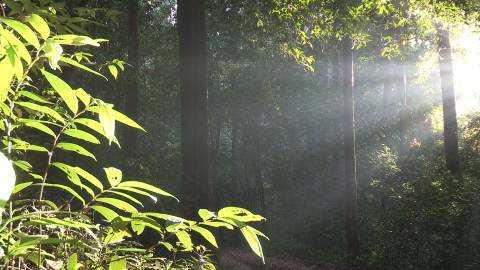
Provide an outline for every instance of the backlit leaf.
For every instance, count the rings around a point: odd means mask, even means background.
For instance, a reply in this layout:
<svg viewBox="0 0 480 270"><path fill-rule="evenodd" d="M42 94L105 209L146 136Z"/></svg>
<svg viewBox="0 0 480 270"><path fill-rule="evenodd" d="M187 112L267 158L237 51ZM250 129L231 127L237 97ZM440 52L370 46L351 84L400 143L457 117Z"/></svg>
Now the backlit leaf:
<svg viewBox="0 0 480 270"><path fill-rule="evenodd" d="M81 146L71 143L62 142L57 144L57 148L61 149L65 151L70 151L84 156L89 157L96 161L96 157L90 152Z"/></svg>
<svg viewBox="0 0 480 270"><path fill-rule="evenodd" d="M47 80L64 101L67 105L70 110L75 114L78 112L78 100L76 94L68 84L60 78L44 70L42 70L43 75L45 76Z"/></svg>
<svg viewBox="0 0 480 270"><path fill-rule="evenodd" d="M0 16L0 22L1 22L9 26L13 29L23 38L37 49L40 47L40 44L37 37L33 31L26 25L18 21L6 18L1 18Z"/></svg>
<svg viewBox="0 0 480 270"><path fill-rule="evenodd" d="M43 39L47 39L50 35L50 29L48 25L43 18L36 14L31 14L27 20L28 23L40 34Z"/></svg>

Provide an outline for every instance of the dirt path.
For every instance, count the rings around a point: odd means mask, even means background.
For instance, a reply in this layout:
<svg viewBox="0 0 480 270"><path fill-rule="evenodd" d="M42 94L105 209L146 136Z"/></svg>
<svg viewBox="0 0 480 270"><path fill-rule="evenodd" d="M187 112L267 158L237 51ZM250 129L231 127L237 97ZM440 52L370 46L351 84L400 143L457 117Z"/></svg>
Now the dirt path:
<svg viewBox="0 0 480 270"><path fill-rule="evenodd" d="M266 257L266 265L262 264L261 260L250 253L245 251L234 249L225 249L219 256L219 261L220 265L217 269L222 270L341 270L337 268L317 265L304 261L292 258L270 257Z"/></svg>

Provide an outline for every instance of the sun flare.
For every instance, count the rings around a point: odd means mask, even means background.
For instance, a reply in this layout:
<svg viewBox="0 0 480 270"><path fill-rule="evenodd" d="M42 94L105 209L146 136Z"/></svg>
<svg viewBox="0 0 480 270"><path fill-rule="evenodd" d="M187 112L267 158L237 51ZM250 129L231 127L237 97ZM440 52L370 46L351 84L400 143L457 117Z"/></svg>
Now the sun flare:
<svg viewBox="0 0 480 270"><path fill-rule="evenodd" d="M457 105L457 112L459 116L465 115L473 112L480 111L480 33L469 27L464 27L460 33L452 37L452 48L454 48L454 77L456 89Z"/></svg>

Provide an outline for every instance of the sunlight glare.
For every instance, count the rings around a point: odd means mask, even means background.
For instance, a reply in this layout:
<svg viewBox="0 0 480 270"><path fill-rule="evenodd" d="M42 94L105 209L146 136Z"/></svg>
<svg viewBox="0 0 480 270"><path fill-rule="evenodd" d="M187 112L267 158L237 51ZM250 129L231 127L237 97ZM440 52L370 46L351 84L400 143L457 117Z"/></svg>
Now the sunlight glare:
<svg viewBox="0 0 480 270"><path fill-rule="evenodd" d="M474 29L468 27L464 27L458 37L453 36L452 41L452 48L454 48L454 77L456 90L457 106L457 110L458 116L462 116L474 112L480 111L480 33Z"/></svg>

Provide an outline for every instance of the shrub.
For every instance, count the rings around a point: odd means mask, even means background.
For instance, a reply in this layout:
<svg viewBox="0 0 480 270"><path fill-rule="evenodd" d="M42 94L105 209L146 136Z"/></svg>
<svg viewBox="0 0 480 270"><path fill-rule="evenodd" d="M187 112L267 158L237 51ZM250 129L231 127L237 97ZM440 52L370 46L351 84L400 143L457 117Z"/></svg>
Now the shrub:
<svg viewBox="0 0 480 270"><path fill-rule="evenodd" d="M107 79L97 68L106 65L115 78L125 63L116 59L103 65L96 64L94 54L82 50L89 47L98 47L106 40L91 38L85 29L100 10L77 10L73 16L62 3L46 0L38 2L4 0L10 14L0 18L0 127L2 147L0 158L2 189L0 193L0 207L5 208L0 216L0 266L9 269L44 268L55 269L214 269L207 248L194 242L191 233L198 234L212 246L217 247L216 239L209 229L221 227L231 230L239 229L256 255L264 258L258 236L266 237L247 223L261 221L262 217L242 208L227 207L215 212L199 209L199 222L159 212L141 212L145 202L140 197L156 202L158 196L176 199L172 194L145 182L124 180L120 169L111 167L95 172L88 171L87 160L97 161L95 154L88 150L89 145L99 145L103 142L120 144L115 135L115 126L118 122L142 130L141 125L115 109L113 105L92 96L85 89L71 87L64 79L63 70L76 69ZM159 242L152 247L144 247L136 240L147 228L157 234ZM166 250L172 256L158 256L160 248ZM16 178L13 165L18 173Z"/></svg>

